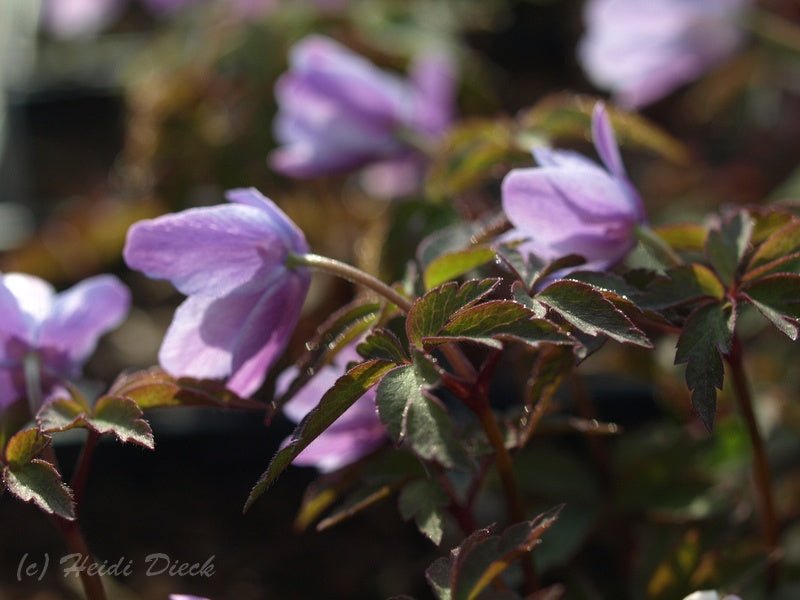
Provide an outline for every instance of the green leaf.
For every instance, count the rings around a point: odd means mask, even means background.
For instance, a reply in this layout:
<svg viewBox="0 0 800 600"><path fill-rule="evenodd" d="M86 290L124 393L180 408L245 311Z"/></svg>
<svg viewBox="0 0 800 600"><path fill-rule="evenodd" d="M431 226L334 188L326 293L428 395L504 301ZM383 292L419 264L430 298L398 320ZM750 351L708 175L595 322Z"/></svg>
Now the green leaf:
<svg viewBox="0 0 800 600"><path fill-rule="evenodd" d="M439 598L451 598L455 600L474 600L499 576L513 563L528 556L531 550L539 543L542 535L557 521L561 506L538 516L533 520L514 524L504 531L502 535L493 535L491 528L479 529L470 534L460 546L451 551L449 559L440 558L426 571L426 576Z"/></svg>
<svg viewBox="0 0 800 600"><path fill-rule="evenodd" d="M707 231L705 227L699 224L691 223L679 223L658 226L653 228L654 233L660 237L663 241L675 251L700 252L704 251L707 235Z"/></svg>
<svg viewBox="0 0 800 600"><path fill-rule="evenodd" d="M425 269L423 276L425 288L430 289L450 280L455 279L473 270L478 267L493 261L497 254L491 246L481 244L457 251L444 254L433 260Z"/></svg>
<svg viewBox="0 0 800 600"><path fill-rule="evenodd" d="M427 479L420 479L411 482L404 487L398 498L399 508L402 518L407 521L413 517L419 530L437 546L441 543L444 519L442 508L448 505L449 499L439 486Z"/></svg>
<svg viewBox="0 0 800 600"><path fill-rule="evenodd" d="M185 405L194 406L208 406L224 408L238 408L250 410L264 410L263 403L241 398L229 390L220 382L187 378L174 378L158 367L120 375L108 391L107 396L125 397L132 400L142 409Z"/></svg>
<svg viewBox="0 0 800 600"><path fill-rule="evenodd" d="M536 313L519 303L507 300L494 300L465 308L456 312L446 324L439 335L424 338L425 344L437 344L458 341L465 341L477 343L498 349L502 348L502 341L518 341L537 348L541 343L562 344L575 344L575 340L551 322L536 317Z"/></svg>
<svg viewBox="0 0 800 600"><path fill-rule="evenodd" d="M388 498L395 492L399 485L396 483L374 484L366 486L358 490L347 499L337 510L327 517L319 522L316 528L317 531L324 531L351 518L370 507Z"/></svg>
<svg viewBox="0 0 800 600"><path fill-rule="evenodd" d="M743 280L748 281L762 276L766 274L779 272L800 273L800 220L794 218L767 238L758 248L749 261Z"/></svg>
<svg viewBox="0 0 800 600"><path fill-rule="evenodd" d="M571 374L575 367L575 358L572 349L561 346L544 347L538 354L525 389L525 405L526 409L525 418L521 425L522 432L517 446L524 447L547 410L551 400L565 379Z"/></svg>
<svg viewBox="0 0 800 600"><path fill-rule="evenodd" d="M553 310L579 330L592 336L602 334L623 343L629 343L649 348L653 346L644 333L635 326L626 315L611 302L605 298L600 291L587 284L575 281L561 280L552 284L539 293L535 298Z"/></svg>
<svg viewBox="0 0 800 600"><path fill-rule="evenodd" d="M12 467L18 467L27 464L49 445L51 439L36 428L30 428L18 432L10 438L4 452L5 462Z"/></svg>
<svg viewBox="0 0 800 600"><path fill-rule="evenodd" d="M591 114L598 99L590 97L564 93L551 95L544 98L520 117L520 125L523 130L538 136L544 136L549 139L566 138L585 140L591 124ZM616 135L621 144L649 150L675 163L687 164L690 156L685 145L637 113L625 111L613 106L606 106Z"/></svg>
<svg viewBox="0 0 800 600"><path fill-rule="evenodd" d="M380 328L372 331L365 340L357 346L357 351L364 359L378 359L390 361L396 363L408 362L408 357L400 341L394 333L387 329Z"/></svg>
<svg viewBox="0 0 800 600"><path fill-rule="evenodd" d="M62 481L58 472L49 462L39 459L34 459L26 464L8 465L3 472L4 482L9 492L21 500L35 504L38 508L49 514L55 514L67 520L72 520L76 518L74 504L70 490Z"/></svg>
<svg viewBox="0 0 800 600"><path fill-rule="evenodd" d="M460 467L469 467L470 461L453 428L453 424L439 400L430 393L431 388L437 384L438 378L434 367L426 357L418 354L415 358L414 364L397 367L387 374L378 386L376 400L380 416L394 442L405 444L422 459L435 461L447 468Z"/></svg>
<svg viewBox="0 0 800 600"><path fill-rule="evenodd" d="M334 386L325 393L318 404L297 426L288 445L276 453L265 472L261 476L250 493L244 508L245 513L260 495L268 488L281 472L318 436L334 422L369 389L384 377L395 365L389 362L380 360L370 360L354 366L335 382Z"/></svg>
<svg viewBox="0 0 800 600"><path fill-rule="evenodd" d="M86 413L86 407L72 398L57 398L44 404L37 414L36 420L42 431L47 433L60 432L75 428L84 426L83 419Z"/></svg>
<svg viewBox="0 0 800 600"><path fill-rule="evenodd" d="M515 247L524 240L519 241L501 244L497 248L497 258L524 286L526 290L533 290L542 279L562 269L575 267L584 264L587 260L581 255L571 254L555 259L549 262L544 262L531 253L526 258Z"/></svg>
<svg viewBox="0 0 800 600"><path fill-rule="evenodd" d="M721 300L725 294L725 288L713 271L700 264L695 263L671 269L663 276L659 276L650 283L640 303L644 308L661 309L682 305L706 297Z"/></svg>
<svg viewBox="0 0 800 600"><path fill-rule="evenodd" d="M498 177L497 166L507 162L520 154L514 145L512 124L505 120L495 120L484 119L468 121L458 125L450 131L442 142L429 170L425 189L432 198L450 198L493 178Z"/></svg>
<svg viewBox="0 0 800 600"><path fill-rule="evenodd" d="M706 243L706 254L715 270L725 284L730 286L736 278L740 263L749 247L754 226L754 220L748 213L742 210L731 217L723 220L719 227L710 231Z"/></svg>
<svg viewBox="0 0 800 600"><path fill-rule="evenodd" d="M742 291L743 296L749 301L771 322L782 332L793 340L798 339L798 321L800 321L800 275L786 274L778 274L763 277L747 285Z"/></svg>
<svg viewBox="0 0 800 600"><path fill-rule="evenodd" d="M406 323L406 329L409 342L418 348L422 350L422 339L438 333L452 315L459 309L473 304L494 290L499 283L500 279L486 279L482 280L472 279L459 286L454 282L448 282L428 292L414 303L408 313Z"/></svg>
<svg viewBox="0 0 800 600"><path fill-rule="evenodd" d="M713 303L697 309L688 319L678 341L675 359L675 364L687 364L685 376L686 382L692 393L692 403L707 429L712 431L716 410L716 389L722 389L724 378L724 369L722 355L730 351L732 336L732 320L719 303Z"/></svg>
<svg viewBox="0 0 800 600"><path fill-rule="evenodd" d="M87 420L89 425L100 434L111 434L124 443L131 442L152 450L154 446L153 433L148 423L142 417L142 411L132 399L126 397L110 396L102 396L96 403L91 417Z"/></svg>

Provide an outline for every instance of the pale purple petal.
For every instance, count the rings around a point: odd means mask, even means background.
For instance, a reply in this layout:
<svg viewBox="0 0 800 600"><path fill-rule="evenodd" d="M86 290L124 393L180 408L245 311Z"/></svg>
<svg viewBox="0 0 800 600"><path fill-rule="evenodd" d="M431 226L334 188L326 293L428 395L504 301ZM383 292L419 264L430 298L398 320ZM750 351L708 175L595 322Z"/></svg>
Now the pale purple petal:
<svg viewBox="0 0 800 600"><path fill-rule="evenodd" d="M619 178L625 179L627 177L613 130L607 111L602 103L597 103L594 108L592 115L592 135L596 149L603 162L611 174Z"/></svg>
<svg viewBox="0 0 800 600"><path fill-rule="evenodd" d="M242 326L238 337L232 349L232 372L227 386L241 396L249 396L262 386L266 374L283 352L300 316L300 310L308 290L310 279L306 271L295 271L281 276L272 286L266 289L258 303L250 312L247 320Z"/></svg>
<svg viewBox="0 0 800 600"><path fill-rule="evenodd" d="M632 107L643 106L660 98L679 86L696 78L735 51L744 36L736 20L751 1L746 0L591 0L586 5L585 17L587 30L579 48L579 59L590 78L597 86L612 90L619 102Z"/></svg>
<svg viewBox="0 0 800 600"><path fill-rule="evenodd" d="M409 76L416 93L412 126L434 137L438 137L446 131L453 121L455 110L456 76L456 66L452 56L443 51L429 51L417 57L411 66Z"/></svg>
<svg viewBox="0 0 800 600"><path fill-rule="evenodd" d="M129 229L124 255L127 264L153 278L168 279L184 294L202 294L219 297L225 296L234 290L248 289L257 290L262 286L261 281L274 266L282 263L286 254L286 248L276 231L272 216L257 208L243 204L229 204L187 210L182 212L136 223Z"/></svg>
<svg viewBox="0 0 800 600"><path fill-rule="evenodd" d="M603 173L603 171L597 163L576 152L567 150L559 150L541 146L537 146L532 149L533 156L539 166L544 167L573 168L595 169L599 172Z"/></svg>
<svg viewBox="0 0 800 600"><path fill-rule="evenodd" d="M226 191L225 196L229 202L252 206L260 210L268 220L268 226L271 232L277 234L284 245L292 251L300 253L308 252L308 246L304 235L294 222L271 200L254 188L239 188Z"/></svg>
<svg viewBox="0 0 800 600"><path fill-rule="evenodd" d="M169 600L210 600L209 598L191 595L181 594L170 594Z"/></svg>
<svg viewBox="0 0 800 600"><path fill-rule="evenodd" d="M22 311L18 298L6 284L7 275L2 275L0 279L0 350L1 354L0 365L4 362L7 346L14 341L31 341L33 334L31 324Z"/></svg>
<svg viewBox="0 0 800 600"><path fill-rule="evenodd" d="M346 430L327 430L308 445L292 462L297 465L317 467L321 472L329 472L343 467L363 457L381 446L387 440L385 428L379 422L368 428L353 428Z"/></svg>
<svg viewBox="0 0 800 600"><path fill-rule="evenodd" d="M57 351L74 366L81 366L94 351L99 337L121 323L127 315L130 305L130 294L127 288L113 275L101 275L83 281L55 297L49 316L42 322L38 343L40 347Z"/></svg>
<svg viewBox="0 0 800 600"><path fill-rule="evenodd" d="M119 17L127 4L127 0L45 0L42 7L42 24L49 32L58 37L65 38L74 38L92 35L107 27Z"/></svg>
<svg viewBox="0 0 800 600"><path fill-rule="evenodd" d="M55 297L55 290L49 283L37 277L21 273L8 273L3 277L4 287L16 298L21 316L25 324L26 340L34 346L37 342L39 328L44 320L50 315ZM9 315L12 319L16 319L17 313Z"/></svg>
<svg viewBox="0 0 800 600"><path fill-rule="evenodd" d="M0 365L0 411L5 409L16 401L25 396L25 384L23 374L20 366L16 365L11 367L7 367Z"/></svg>
<svg viewBox="0 0 800 600"><path fill-rule="evenodd" d="M396 198L409 195L418 190L423 174L423 164L419 157L414 155L378 162L365 167L359 175L359 179L364 190L372 196L385 199Z"/></svg>

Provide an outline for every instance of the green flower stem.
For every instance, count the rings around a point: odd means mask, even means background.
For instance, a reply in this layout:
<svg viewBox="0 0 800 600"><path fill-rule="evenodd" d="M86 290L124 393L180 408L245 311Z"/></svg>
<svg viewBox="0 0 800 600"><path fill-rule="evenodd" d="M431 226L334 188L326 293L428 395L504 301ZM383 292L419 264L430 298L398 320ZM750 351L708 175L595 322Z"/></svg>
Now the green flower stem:
<svg viewBox="0 0 800 600"><path fill-rule="evenodd" d="M26 389L28 403L32 416L35 416L43 402L41 379L41 364L38 356L34 352L30 352L23 358L23 371Z"/></svg>
<svg viewBox="0 0 800 600"><path fill-rule="evenodd" d="M368 273L340 261L314 254L297 254L289 253L286 259L286 265L290 267L302 267L336 276L368 288L372 290L395 305L402 311L407 313L411 307L411 302L394 289Z"/></svg>
<svg viewBox="0 0 800 600"><path fill-rule="evenodd" d="M761 516L764 543L768 554L769 565L767 571L767 581L769 589L773 590L777 582L778 572L778 563L776 558L779 554L779 528L772 489L772 480L771 471L764 441L754 414L752 398L744 367L741 341L734 336L731 352L727 357L731 370L736 398L747 428L753 452L753 473Z"/></svg>
<svg viewBox="0 0 800 600"><path fill-rule="evenodd" d="M635 236L657 259L667 266L674 267L682 265L683 261L673 248L651 229L645 225L639 225L634 228Z"/></svg>

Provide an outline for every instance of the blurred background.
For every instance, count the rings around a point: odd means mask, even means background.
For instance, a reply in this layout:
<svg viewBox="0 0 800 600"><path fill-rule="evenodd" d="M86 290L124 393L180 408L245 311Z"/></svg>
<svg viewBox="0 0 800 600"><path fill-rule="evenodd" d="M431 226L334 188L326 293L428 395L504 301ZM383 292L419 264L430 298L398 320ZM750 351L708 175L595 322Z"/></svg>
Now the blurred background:
<svg viewBox="0 0 800 600"><path fill-rule="evenodd" d="M169 286L126 270L120 256L127 229L134 221L193 206L220 203L225 189L252 185L277 202L302 228L315 252L346 260L390 280L402 277L420 239L443 224L489 216L499 208L499 181L512 165L531 164L527 153L491 140L489 124L558 121L578 94L602 95L581 68L576 50L585 31L583 2L563 0L0 0L0 271L34 273L62 289L94 273L115 272L132 288L135 307L125 324L105 338L85 373L101 389L122 370L153 366L160 340L181 297ZM656 351L645 355L610 346L581 367L587 390L561 390L559 414L595 417L621 426L617 436L588 436L557 422L525 450L519 466L524 493L542 507L568 501L567 511L537 552L546 580L563 582L569 598L676 598L702 586L754 591L764 571L749 484L749 445L731 401L722 393L718 430L709 437L692 417L682 375L672 364L675 339L662 339ZM89 544L101 560L128 557L141 566L145 555L158 551L192 563L216 556L214 578L145 577L142 568L119 580L109 597L165 599L170 591L241 600L296 597L379 598L399 594L430 598L423 569L450 547L435 548L399 517L392 499L325 533L294 531L293 520L312 470L293 469L243 518L243 500L291 425L280 418L266 430L259 416L189 408L149 413L157 439L155 453L104 442L97 451L81 516ZM726 206L774 203L794 211L800 186L800 4L774 0L758 5L773 18L747 29L740 47L708 72L643 109L643 115L675 138L679 153L623 147L626 163L654 223L699 222ZM414 56L431 44L447 48L458 64L458 122L430 167L424 188L396 202L372 197L354 173L295 182L270 170L265 157L274 147L275 81L286 69L290 46L311 32L327 34L386 69L402 74ZM745 322L751 375L776 474L787 578L781 598L800 598L800 411L797 348L753 319ZM34 508L0 496L0 598L78 598L77 584L52 569L41 582L16 579L19 560L24 555L60 557L65 551L56 532ZM300 325L281 368L296 358L318 324L355 293L347 284L316 277ZM56 449L67 479L81 440L64 435ZM474 173L454 172L447 161L483 151ZM588 153L589 142L583 130L567 143ZM269 399L273 376L260 395ZM501 404L510 391L496 391Z"/></svg>

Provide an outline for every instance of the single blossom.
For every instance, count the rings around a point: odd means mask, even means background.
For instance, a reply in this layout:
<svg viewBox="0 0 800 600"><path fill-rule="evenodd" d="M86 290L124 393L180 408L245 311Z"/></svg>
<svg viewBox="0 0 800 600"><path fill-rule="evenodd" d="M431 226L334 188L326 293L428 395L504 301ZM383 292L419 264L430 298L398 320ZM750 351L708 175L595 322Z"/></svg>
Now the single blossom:
<svg viewBox="0 0 800 600"><path fill-rule="evenodd" d="M26 362L33 361L38 365L40 392L46 396L55 385L79 376L83 366L94 351L99 337L121 323L127 315L130 304L130 291L113 275L101 275L84 280L66 291L57 294L50 284L35 276L18 273L0 275L0 385L0 410L28 395L25 373Z"/></svg>
<svg viewBox="0 0 800 600"><path fill-rule="evenodd" d="M373 165L376 169L370 180L374 187L383 188L388 196L408 191L408 182L417 183L415 177L407 177L409 166L419 162L420 154L408 140L413 137L426 141L439 137L451 123L454 103L454 75L451 59L440 52L421 55L412 66L407 80L378 68L372 63L329 38L313 35L296 44L290 54L290 70L277 81L276 92L279 108L274 127L276 138L283 146L272 152L269 160L274 169L291 177L308 178Z"/></svg>
<svg viewBox="0 0 800 600"><path fill-rule="evenodd" d="M159 360L162 367L174 376L216 379L228 378L227 387L242 396L249 396L261 386L268 370L283 351L296 324L310 283L308 270L288 268L285 263L288 253L307 253L308 247L302 232L272 201L251 188L230 191L227 195L230 204L198 208L139 222L129 229L124 255L127 264L153 278L169 280L187 298L177 310L160 349Z"/></svg>
<svg viewBox="0 0 800 600"><path fill-rule="evenodd" d="M578 50L579 59L589 77L598 87L611 90L619 102L630 107L640 107L658 100L676 88L697 78L732 54L743 40L743 32L737 22L751 0L589 0L585 9L586 32Z"/></svg>
<svg viewBox="0 0 800 600"><path fill-rule="evenodd" d="M515 169L508 173L502 184L502 204L508 218L515 228L509 235L516 239L527 239L518 249L525 255L531 253L544 260L550 260L570 254L582 255L588 262L581 268L603 270L619 262L635 244L635 228L644 222L645 216L641 199L627 178L609 118L603 104L597 104L592 115L592 132L595 147L605 167L577 153L543 148L534 149L534 155L540 166L535 168Z"/></svg>
<svg viewBox="0 0 800 600"><path fill-rule="evenodd" d="M388 439L385 428L379 418L376 406L376 391L373 387L363 395L328 428L306 447L294 460L294 465L313 466L324 472L336 470L353 462L373 451ZM283 408L284 412L292 421L299 422L317 405L322 397L345 372L348 362L362 360L355 350L355 345L350 345L339 352L330 364L323 367L307 382ZM297 374L296 367L289 367L278 378L276 387L279 392L285 391Z"/></svg>

